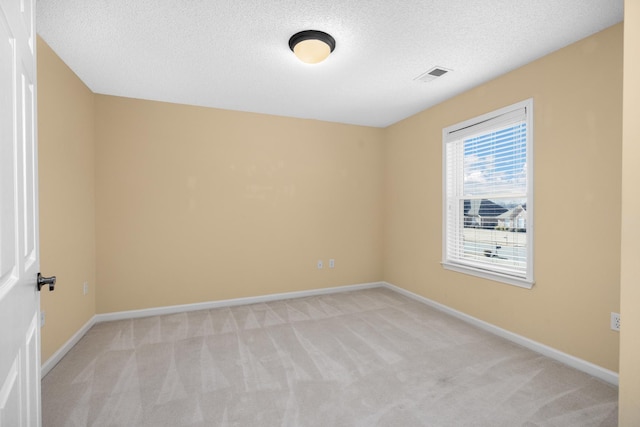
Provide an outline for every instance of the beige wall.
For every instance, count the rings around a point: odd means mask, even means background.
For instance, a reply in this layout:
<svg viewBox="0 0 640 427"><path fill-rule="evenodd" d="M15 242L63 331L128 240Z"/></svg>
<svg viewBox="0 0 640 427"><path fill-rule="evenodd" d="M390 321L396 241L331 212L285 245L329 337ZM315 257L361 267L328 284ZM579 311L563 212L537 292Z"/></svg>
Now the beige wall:
<svg viewBox="0 0 640 427"><path fill-rule="evenodd" d="M382 131L378 129L105 96L96 96L96 159L98 300L97 305L99 313L253 296L378 281L382 279ZM328 258L336 259L336 268L328 269ZM325 269L318 270L315 263L324 259Z"/></svg>
<svg viewBox="0 0 640 427"><path fill-rule="evenodd" d="M42 291L41 306L46 314L46 322L42 330L42 362L46 360L56 351L95 314L95 228L94 135L93 94L42 40L38 37L38 88L40 247L41 269L44 275L56 275L58 279L55 292ZM85 281L90 285L89 293L85 296L82 288Z"/></svg>
<svg viewBox="0 0 640 427"><path fill-rule="evenodd" d="M627 0L625 4L624 57L623 145L622 180L622 238L621 261L621 329L620 354L619 425L623 427L640 425L640 339L640 257L640 225L639 221L640 203L640 120L640 3L634 0Z"/></svg>
<svg viewBox="0 0 640 427"><path fill-rule="evenodd" d="M384 273L386 281L511 331L612 370L617 371L619 335L609 329L610 311L619 312L621 178L622 37L623 25L619 24L396 124L386 129L385 210L385 232ZM536 284L531 291L446 270L441 267L442 211L442 128L530 97L534 97L535 274Z"/></svg>
<svg viewBox="0 0 640 427"><path fill-rule="evenodd" d="M276 293L385 280L522 335L613 370L617 370L619 335L608 328L610 311L619 311L621 185L622 25L618 25L385 129L378 129L103 96L91 94L43 42L39 44L39 82L42 271L59 275L58 291L42 294L48 322L43 331L43 362L85 323L92 314ZM536 287L529 291L441 269L441 128L529 97L535 98ZM92 293L83 298L80 286L87 279ZM336 269L326 267L329 258L336 258ZM318 258L326 261L323 271L316 268Z"/></svg>

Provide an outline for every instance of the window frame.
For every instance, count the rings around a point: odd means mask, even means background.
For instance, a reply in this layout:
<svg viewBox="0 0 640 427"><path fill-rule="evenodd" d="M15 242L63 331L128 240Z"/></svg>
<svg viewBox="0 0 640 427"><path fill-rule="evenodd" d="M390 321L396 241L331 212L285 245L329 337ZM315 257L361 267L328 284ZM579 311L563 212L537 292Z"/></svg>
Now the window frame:
<svg viewBox="0 0 640 427"><path fill-rule="evenodd" d="M442 132L442 186L443 190L442 199L442 266L446 269L524 288L531 289L535 283L534 276L534 195L533 176L534 166L533 147L534 143L533 122L533 97L525 100L444 128ZM525 110L526 138L526 210L527 214L526 237L526 267L524 277L491 269L489 265L478 266L473 264L470 260L465 261L462 257L449 257L448 245L449 237L448 232L449 228L447 175L448 171L447 144L471 138L474 133L470 132L474 127L478 127L476 135L490 132L504 126L500 119L523 109ZM457 211L453 216L464 222L464 212ZM464 165L461 171L456 173L457 179L464 179ZM461 130L464 135L457 137L452 134ZM465 229L463 224L461 228L455 228L460 235L459 231ZM460 197L464 200L464 195L456 195ZM461 242L462 237L456 241Z"/></svg>

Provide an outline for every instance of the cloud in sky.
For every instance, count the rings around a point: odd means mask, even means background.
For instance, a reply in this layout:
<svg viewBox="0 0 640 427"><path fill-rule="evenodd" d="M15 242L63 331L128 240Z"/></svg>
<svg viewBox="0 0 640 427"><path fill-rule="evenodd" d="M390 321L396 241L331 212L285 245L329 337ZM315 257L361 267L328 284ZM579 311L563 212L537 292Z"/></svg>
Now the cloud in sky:
<svg viewBox="0 0 640 427"><path fill-rule="evenodd" d="M476 154L466 154L464 158L464 193L467 195L477 195L491 193L522 193L526 192L526 181L527 175L526 162L522 159L510 159L496 162L496 155L479 156Z"/></svg>

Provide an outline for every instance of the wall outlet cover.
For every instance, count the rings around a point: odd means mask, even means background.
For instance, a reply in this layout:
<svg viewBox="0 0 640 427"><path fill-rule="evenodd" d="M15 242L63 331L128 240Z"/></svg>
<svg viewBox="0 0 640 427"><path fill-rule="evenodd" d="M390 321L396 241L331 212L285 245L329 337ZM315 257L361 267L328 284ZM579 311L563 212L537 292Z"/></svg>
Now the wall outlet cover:
<svg viewBox="0 0 640 427"><path fill-rule="evenodd" d="M615 331L620 331L620 314L618 313L611 312L611 316L610 325L611 329Z"/></svg>

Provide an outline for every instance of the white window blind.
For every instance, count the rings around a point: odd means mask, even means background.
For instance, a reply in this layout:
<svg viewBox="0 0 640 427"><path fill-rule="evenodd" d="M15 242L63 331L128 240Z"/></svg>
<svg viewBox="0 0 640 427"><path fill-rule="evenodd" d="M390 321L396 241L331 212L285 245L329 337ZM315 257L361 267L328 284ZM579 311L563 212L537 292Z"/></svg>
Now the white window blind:
<svg viewBox="0 0 640 427"><path fill-rule="evenodd" d="M533 283L533 244L532 155L532 100L528 100L447 128L443 130L443 165L444 169L443 210L444 231L443 250L443 265L448 268L529 288Z"/></svg>

